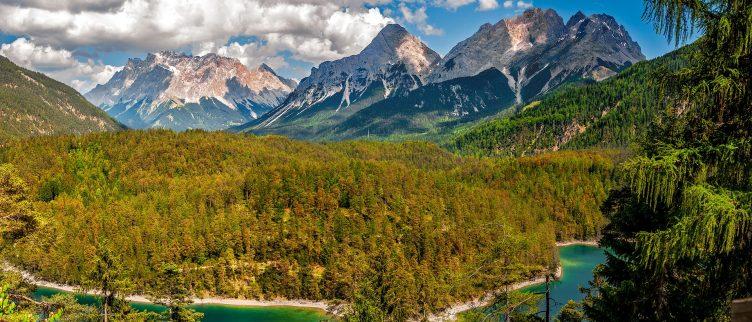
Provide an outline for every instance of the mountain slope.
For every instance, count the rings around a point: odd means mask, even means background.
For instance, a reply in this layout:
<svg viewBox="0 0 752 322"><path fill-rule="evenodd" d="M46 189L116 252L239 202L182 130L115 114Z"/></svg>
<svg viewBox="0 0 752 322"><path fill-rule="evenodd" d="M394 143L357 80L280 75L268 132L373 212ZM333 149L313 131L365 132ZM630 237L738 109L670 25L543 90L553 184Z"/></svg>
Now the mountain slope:
<svg viewBox="0 0 752 322"><path fill-rule="evenodd" d="M337 139L343 139L367 136L384 136L407 135L434 131L445 122L450 123L463 118L467 121L479 117L492 115L499 112L499 107L509 106L516 94L505 83L505 76L499 71L493 68L475 76L453 79L441 83L429 84L415 90L408 95L394 97L378 102L359 112L337 125L321 132L318 136Z"/></svg>
<svg viewBox="0 0 752 322"><path fill-rule="evenodd" d="M302 80L300 84L284 103L265 116L238 129L242 131L252 130L264 133L282 133L304 138L307 134L317 132L320 128L335 124L363 108L386 98L404 95L408 92L425 84L425 78L441 57L400 25L392 24L382 29L369 45L358 54L334 61L324 62L317 68L313 68L310 76Z"/></svg>
<svg viewBox="0 0 752 322"><path fill-rule="evenodd" d="M510 111L509 108L522 104L553 90L564 84L586 80L602 81L644 58L639 46L612 17L604 15L586 16L580 12L566 22L553 10L532 9L512 19L502 20L495 25L485 24L473 35L457 45L421 79L424 85L382 99L362 100L352 108L343 112L342 103L346 101L343 91L335 91L318 105L329 114L311 113L304 108L288 112L286 106L279 107L280 114L270 113L265 121L252 123L242 128L257 133L273 133L308 139L345 139L363 136L393 137L398 136L429 136L495 114ZM363 90L367 93L382 94L377 87ZM347 88L344 84L335 89ZM279 122L275 115L281 115Z"/></svg>
<svg viewBox="0 0 752 322"><path fill-rule="evenodd" d="M236 59L223 57L213 54L202 56L191 56L170 52L162 52L154 54L149 54L145 60L137 59L130 59L124 68L113 76L106 84L98 86L86 94L87 99L98 105L121 122L133 128L159 127L180 130L199 128L212 130L223 129L248 122L259 117L281 103L292 90L295 85L292 81L280 77L270 68L263 64L255 69L248 69Z"/></svg>
<svg viewBox="0 0 752 322"><path fill-rule="evenodd" d="M581 79L602 80L635 63L645 59L638 44L633 41L623 26L619 25L614 18L607 15L594 15L587 17L580 12L570 18L565 26L562 18L553 10L531 9L512 19L502 20L495 25L485 24L473 35L453 48L429 77L429 81L434 83L456 78L476 75L490 68L495 68L504 73L510 86L516 93L516 103L520 104L572 80Z"/></svg>
<svg viewBox="0 0 752 322"><path fill-rule="evenodd" d="M566 86L522 108L517 114L488 121L480 124L453 139L450 146L466 153L479 154L507 154L522 155L546 151L573 148L602 147L625 147L639 137L640 133L645 133L650 123L663 109L658 93L661 76L681 67L693 51L693 46L687 46L664 56L647 62L641 62L627 69L617 76L599 83L592 82L583 86Z"/></svg>
<svg viewBox="0 0 752 322"><path fill-rule="evenodd" d="M77 92L73 89L40 73L31 71L18 66L0 55L0 139L3 139L41 135L72 133L74 134L121 129L123 127L95 106L88 102Z"/></svg>
<svg viewBox="0 0 752 322"><path fill-rule="evenodd" d="M586 17L581 12L572 17L566 25L556 11L535 9L514 18L501 21L495 25L486 24L474 35L454 47L430 75L428 84L403 96L397 96L377 103L356 113L342 123L320 132L319 137L339 139L355 138L360 136L399 137L429 137L434 140L437 134L448 132L457 126L499 113L512 114L514 105L523 103L568 83L606 79L634 62L644 59L639 47L613 18L605 15Z"/></svg>

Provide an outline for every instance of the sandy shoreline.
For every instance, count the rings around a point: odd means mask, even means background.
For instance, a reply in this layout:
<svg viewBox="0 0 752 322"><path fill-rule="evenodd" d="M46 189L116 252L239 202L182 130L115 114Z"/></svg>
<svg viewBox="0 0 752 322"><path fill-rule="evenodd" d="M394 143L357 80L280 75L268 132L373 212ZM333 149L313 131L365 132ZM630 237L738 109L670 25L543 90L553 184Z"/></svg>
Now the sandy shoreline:
<svg viewBox="0 0 752 322"><path fill-rule="evenodd" d="M556 245L558 247L562 247L574 245L584 245L589 246L598 247L598 241L596 240L574 240L570 241L562 242L557 242Z"/></svg>
<svg viewBox="0 0 752 322"><path fill-rule="evenodd" d="M475 308L486 306L490 304L494 299L494 292L489 291L483 296L477 299L452 306L439 313L433 314L427 317L428 321L436 322L445 321L455 321L460 313L471 310ZM545 283L545 277L539 277L537 278L512 284L509 288L509 291L518 290L530 286ZM563 271L562 267L559 266L555 275L556 280L562 277Z"/></svg>
<svg viewBox="0 0 752 322"><path fill-rule="evenodd" d="M314 309L323 311L329 314L338 315L342 306L333 305L323 301L297 300L251 300L231 298L210 298L192 298L193 304L211 304L244 307L292 307ZM484 296L467 302L459 303L428 317L428 321L454 321L460 313L490 304L494 297L494 291L489 291ZM23 278L35 285L73 293L84 293L90 295L99 295L96 291L81 292L77 287L37 279L34 275L6 263L2 269L13 271L21 274ZM508 290L517 290L545 282L545 276L512 284ZM560 247L575 245L598 246L597 241L591 240L574 240L565 242L557 242L555 246ZM125 300L132 302L153 304L153 301L142 295L128 295ZM560 264L555 275L556 280L563 276L563 269Z"/></svg>
<svg viewBox="0 0 752 322"><path fill-rule="evenodd" d="M331 305L326 302L321 301L299 300L287 300L283 299L275 300L251 300L231 298L221 298L209 297L207 298L192 298L193 304L199 305L204 304L226 305L230 306L247 307L292 307L314 309L323 311L329 314L337 314L338 310L336 305ZM29 272L19 269L6 263L3 265L3 269L19 273L26 280L32 284L40 287L44 287L72 293L80 293L90 295L99 295L99 292L93 291L82 292L78 287L41 280L37 278ZM125 299L130 302L153 304L155 303L143 295L128 295Z"/></svg>
<svg viewBox="0 0 752 322"><path fill-rule="evenodd" d="M436 322L443 321L455 321L460 313L476 308L489 305L494 298L494 291L490 291L481 297L467 302L459 303L448 308L439 313L432 314L428 317L428 321ZM510 291L518 290L533 285L545 283L545 277L539 277L534 279L513 284L509 288ZM598 245L597 241L593 240L571 240L573 241L559 242L555 243L557 247L562 247L574 245L583 245L597 247ZM559 264L555 275L555 279L560 279L563 275L563 267Z"/></svg>

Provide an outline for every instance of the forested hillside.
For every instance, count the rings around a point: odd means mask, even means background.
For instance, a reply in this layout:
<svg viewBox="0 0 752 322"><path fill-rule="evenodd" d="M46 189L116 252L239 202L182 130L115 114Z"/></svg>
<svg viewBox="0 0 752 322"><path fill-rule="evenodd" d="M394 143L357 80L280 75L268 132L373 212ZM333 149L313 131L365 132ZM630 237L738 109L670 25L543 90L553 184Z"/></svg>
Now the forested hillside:
<svg viewBox="0 0 752 322"><path fill-rule="evenodd" d="M341 299L353 303L355 317L397 320L420 316L502 285L540 273L555 262L554 240L594 237L605 223L598 207L610 189L615 152L561 152L523 158L491 158L459 157L428 143L400 143L349 142L316 144L275 137L259 137L207 132L130 131L59 137L39 137L17 142L0 149L0 163L9 163L27 184L35 218L32 233L20 239L10 251L9 260L45 279L80 285L95 285L104 272L116 279L122 292L144 293L157 286L161 268L173 263L183 271L187 288L192 294L255 298ZM108 254L108 267L100 266L102 254Z"/></svg>
<svg viewBox="0 0 752 322"><path fill-rule="evenodd" d="M617 76L602 82L566 86L522 108L513 116L497 118L480 124L460 134L449 143L450 146L466 153L508 155L524 155L544 151L595 147L606 148L625 147L645 132L649 124L664 107L660 96L662 77L679 68L685 64L687 54L691 52L693 46L687 46L665 56L649 61L637 63Z"/></svg>
<svg viewBox="0 0 752 322"><path fill-rule="evenodd" d="M119 129L122 127L104 112L85 100L81 95L72 88L40 73L27 70L16 65L6 58L0 55L0 141L11 138L51 134L84 133Z"/></svg>

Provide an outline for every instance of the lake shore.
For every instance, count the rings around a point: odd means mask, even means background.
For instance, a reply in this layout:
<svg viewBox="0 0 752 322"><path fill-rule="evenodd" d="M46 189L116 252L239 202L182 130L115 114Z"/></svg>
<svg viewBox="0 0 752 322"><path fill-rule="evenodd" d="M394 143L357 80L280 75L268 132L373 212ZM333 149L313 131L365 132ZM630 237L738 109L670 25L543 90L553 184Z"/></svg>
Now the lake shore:
<svg viewBox="0 0 752 322"><path fill-rule="evenodd" d="M557 247L562 247L576 245L584 245L589 246L598 247L598 241L596 240L570 240L572 241L558 242L556 244Z"/></svg>
<svg viewBox="0 0 752 322"><path fill-rule="evenodd" d="M208 297L204 298L193 297L192 300L194 305L223 305L243 307L293 307L320 310L333 315L337 315L341 313L341 306L322 301L277 299L275 300L254 300L231 298ZM90 291L82 292L78 287L70 285L41 280L29 272L20 269L9 264L5 263L2 269L19 273L22 277L30 283L40 287L44 287L58 290L66 292L75 293L98 296L101 295L96 291ZM139 303L156 304L144 295L130 295L125 297L126 301Z"/></svg>
<svg viewBox="0 0 752 322"><path fill-rule="evenodd" d="M495 291L489 291L482 296L473 300L456 304L438 313L434 313L428 317L428 321L434 322L455 321L460 313L471 310L476 308L490 305L494 298ZM539 277L529 280L520 282L513 284L509 287L509 291L518 290L530 286L545 283L545 277ZM556 243L556 247L563 247L575 245L583 245L587 246L598 247L598 244L596 240L573 240L569 241ZM563 267L559 265L555 274L555 279L560 279L563 275Z"/></svg>
<svg viewBox="0 0 752 322"><path fill-rule="evenodd" d="M438 313L433 314L427 317L427 320L432 322L455 321L460 313L480 307L486 306L491 304L495 297L495 291L490 291L481 297L470 301L456 304ZM534 285L545 283L545 277L539 277L533 279L516 283L510 285L508 291L512 291L522 289ZM557 279L561 277L563 273L563 269L559 265L555 274L555 278Z"/></svg>
<svg viewBox="0 0 752 322"><path fill-rule="evenodd" d="M243 307L293 307L320 310L332 315L338 316L342 314L343 306L322 301L277 299L273 300L254 300L231 298L222 298L214 297L200 298L196 297L191 299L195 305L223 305ZM440 312L427 316L428 321L455 321L460 313L476 308L489 305L493 300L496 291L489 291L479 298L456 304ZM74 286L46 281L37 278L32 274L5 263L3 269L20 273L24 279L35 285L72 293L81 293L89 295L100 295L95 291L82 292L79 288ZM516 283L509 286L509 291L519 290L533 285L545 283L545 277L538 277L533 279ZM597 247L598 243L594 240L572 240L564 242L557 242L556 247L563 247L575 245L581 245ZM143 295L129 295L125 299L131 302L153 304L155 303ZM553 278L560 279L563 275L563 267L559 265Z"/></svg>

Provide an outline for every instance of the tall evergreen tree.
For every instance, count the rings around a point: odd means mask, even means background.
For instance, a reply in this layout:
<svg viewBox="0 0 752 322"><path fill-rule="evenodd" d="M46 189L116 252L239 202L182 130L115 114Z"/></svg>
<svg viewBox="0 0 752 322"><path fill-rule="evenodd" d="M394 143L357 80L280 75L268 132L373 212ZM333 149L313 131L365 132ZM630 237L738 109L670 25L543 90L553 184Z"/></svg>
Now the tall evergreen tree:
<svg viewBox="0 0 752 322"><path fill-rule="evenodd" d="M612 221L606 228L601 244L613 250L605 265L596 270L596 277L584 306L586 315L593 320L722 320L728 315L730 300L752 294L752 179L752 143L749 138L752 127L752 104L748 84L752 71L752 0L646 0L645 18L655 23L656 29L678 44L698 32L703 34L696 44L699 50L692 53L688 65L677 72L666 76L662 90L666 111L651 131L635 157L625 162L622 170L625 186L611 193L602 210Z"/></svg>
<svg viewBox="0 0 752 322"><path fill-rule="evenodd" d="M166 264L162 269L159 277L156 281L156 285L151 292L154 302L166 306L168 309L165 315L166 320L181 322L193 322L202 320L203 314L191 309L188 305L192 303L190 290L186 286L184 274L178 266L174 264Z"/></svg>

